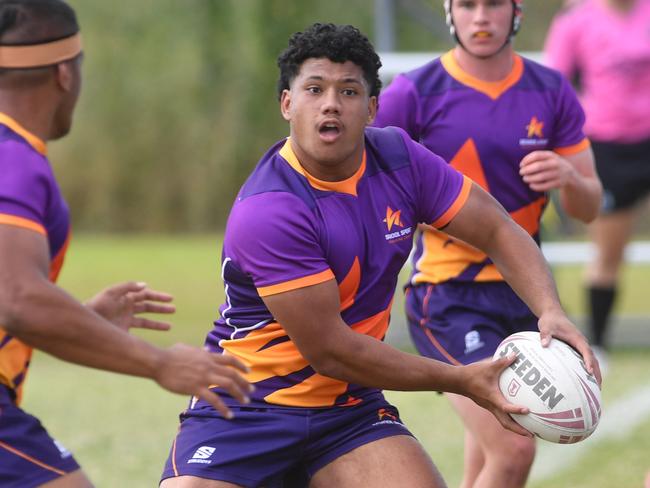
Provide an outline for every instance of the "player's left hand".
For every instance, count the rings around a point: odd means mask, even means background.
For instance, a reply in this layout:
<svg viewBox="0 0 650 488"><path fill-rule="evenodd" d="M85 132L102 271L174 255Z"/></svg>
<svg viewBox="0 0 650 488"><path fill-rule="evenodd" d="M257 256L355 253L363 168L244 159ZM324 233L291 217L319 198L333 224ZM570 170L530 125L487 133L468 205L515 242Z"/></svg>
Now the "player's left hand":
<svg viewBox="0 0 650 488"><path fill-rule="evenodd" d="M544 192L563 187L570 182L576 177L576 169L569 161L553 151L533 151L525 156L520 163L520 174L523 180L533 191Z"/></svg>
<svg viewBox="0 0 650 488"><path fill-rule="evenodd" d="M538 324L542 345L545 347L549 345L552 338L557 338L571 345L583 358L588 372L596 377L599 385L603 382L599 364L588 342L585 337L580 331L569 319L563 311L558 311L552 311L543 313L539 318Z"/></svg>
<svg viewBox="0 0 650 488"><path fill-rule="evenodd" d="M170 303L173 299L171 295L148 288L145 283L137 282L125 282L108 287L89 300L86 304L89 308L117 326L127 331L131 328L141 328L157 330L169 330L172 325L168 323L136 316L142 313L155 313L170 314L175 312L175 306Z"/></svg>

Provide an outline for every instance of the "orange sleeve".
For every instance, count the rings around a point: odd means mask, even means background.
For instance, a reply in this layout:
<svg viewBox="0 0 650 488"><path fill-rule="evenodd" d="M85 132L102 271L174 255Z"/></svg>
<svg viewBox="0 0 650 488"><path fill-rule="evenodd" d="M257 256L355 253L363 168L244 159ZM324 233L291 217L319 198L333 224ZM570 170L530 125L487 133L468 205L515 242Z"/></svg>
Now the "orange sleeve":
<svg viewBox="0 0 650 488"><path fill-rule="evenodd" d="M268 286L260 287L257 288L258 294L262 297L281 293L322 283L334 278L334 275L330 268L319 273L303 277L277 284Z"/></svg>
<svg viewBox="0 0 650 488"><path fill-rule="evenodd" d="M469 196L472 184L472 180L463 174L463 183L459 194L453 204L448 208L446 212L430 225L437 228L441 228L448 224L456 215L465 204Z"/></svg>

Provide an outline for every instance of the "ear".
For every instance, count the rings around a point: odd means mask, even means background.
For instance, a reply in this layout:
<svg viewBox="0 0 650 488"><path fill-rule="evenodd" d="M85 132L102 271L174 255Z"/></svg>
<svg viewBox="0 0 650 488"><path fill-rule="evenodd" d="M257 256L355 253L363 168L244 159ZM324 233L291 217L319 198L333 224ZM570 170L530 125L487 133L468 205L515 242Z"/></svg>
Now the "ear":
<svg viewBox="0 0 650 488"><path fill-rule="evenodd" d="M376 96L370 96L368 102L368 113L367 124L369 125L373 123L375 119L377 113L378 105L378 101Z"/></svg>
<svg viewBox="0 0 650 488"><path fill-rule="evenodd" d="M284 89L281 95L280 104L280 109L283 117L286 121L290 121L291 119L290 109L291 105L291 93L289 89Z"/></svg>
<svg viewBox="0 0 650 488"><path fill-rule="evenodd" d="M63 92L69 92L73 89L74 81L74 77L72 63L67 62L63 62L55 65L55 77L57 84Z"/></svg>

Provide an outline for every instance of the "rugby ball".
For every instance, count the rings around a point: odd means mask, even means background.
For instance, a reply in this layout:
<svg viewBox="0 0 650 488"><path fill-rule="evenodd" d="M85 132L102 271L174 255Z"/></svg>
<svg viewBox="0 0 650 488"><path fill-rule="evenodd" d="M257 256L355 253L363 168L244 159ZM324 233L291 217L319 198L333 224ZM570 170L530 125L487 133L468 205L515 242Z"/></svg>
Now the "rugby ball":
<svg viewBox="0 0 650 488"><path fill-rule="evenodd" d="M509 336L501 342L494 355L495 360L515 353L517 359L501 373L499 386L502 393L509 402L527 407L529 411L528 415L511 414L514 420L522 426L539 437L548 441L563 444L571 444L584 440L595 431L601 416L601 392L596 379L587 372L583 359L572 347L560 340L553 338L548 347L542 347L539 332L520 332Z"/></svg>

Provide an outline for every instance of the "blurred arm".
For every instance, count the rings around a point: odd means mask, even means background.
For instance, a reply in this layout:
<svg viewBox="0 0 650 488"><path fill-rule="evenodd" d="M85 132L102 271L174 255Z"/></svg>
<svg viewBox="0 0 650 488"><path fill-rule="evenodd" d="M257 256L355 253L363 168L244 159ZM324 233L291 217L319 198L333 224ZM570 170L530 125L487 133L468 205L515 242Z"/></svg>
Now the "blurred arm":
<svg viewBox="0 0 650 488"><path fill-rule="evenodd" d="M167 349L158 348L112 324L80 303L48 280L49 256L48 244L44 236L31 230L0 224L0 323L7 333L34 347L67 361L91 367L153 379L166 389L178 393L195 395L205 399L223 412L227 413L220 400L207 388L211 384L220 384L239 400L243 401L249 386L231 366L244 371L245 366L229 356L223 356L179 344Z"/></svg>

